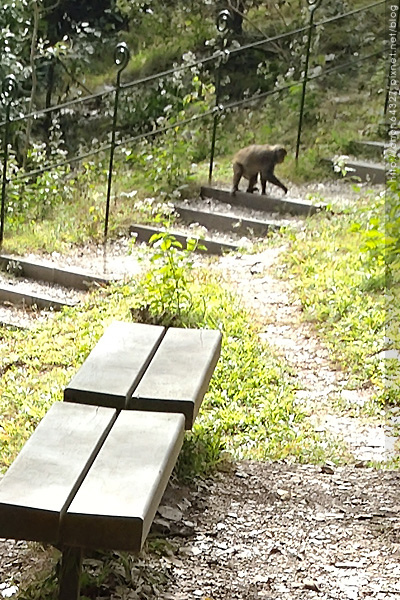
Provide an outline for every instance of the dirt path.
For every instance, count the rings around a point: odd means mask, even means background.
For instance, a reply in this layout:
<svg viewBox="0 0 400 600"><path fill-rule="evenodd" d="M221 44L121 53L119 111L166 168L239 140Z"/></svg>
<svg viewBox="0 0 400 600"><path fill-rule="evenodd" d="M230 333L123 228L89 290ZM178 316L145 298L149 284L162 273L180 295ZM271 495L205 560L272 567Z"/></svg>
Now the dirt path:
<svg viewBox="0 0 400 600"><path fill-rule="evenodd" d="M161 587L158 597L167 600L185 600L191 598L219 600L255 600L259 598L275 600L328 599L347 600L396 600L400 594L400 529L398 497L400 478L399 473L352 468L339 468L332 474L323 473L319 468L308 465L269 464L242 462L231 473L220 473L211 481L206 481L194 490L170 490L164 501L167 506L173 504L184 507L179 522L171 521L170 553L165 559L169 580L166 594Z"/></svg>
<svg viewBox="0 0 400 600"><path fill-rule="evenodd" d="M296 393L297 400L305 410L314 427L320 431L326 431L343 439L352 455L359 461L373 460L379 462L389 459L394 453L394 446L398 438L391 436L391 429L384 417L372 419L360 418L347 415L345 408L339 414L338 404L349 409L360 407L369 402L373 393L372 389L347 390L348 378L330 359L328 352L311 325L303 321L300 303L293 298L289 281L276 276L278 257L285 248L272 248L253 255L227 256L220 259L218 265L222 272L229 274L229 279L243 299L244 304L253 310L255 318L261 323L263 331L262 336L294 368L299 389Z"/></svg>
<svg viewBox="0 0 400 600"><path fill-rule="evenodd" d="M244 462L190 487L169 485L144 551L137 557L119 553L93 553L84 560L84 570L103 583L83 588L82 593L92 600L319 600L397 600L400 595L400 564L399 473L351 467L338 468L331 474L311 465L289 465L277 462L271 464ZM3 542L0 566L0 597L15 597L20 581L41 571L45 563L54 573L54 551L20 543L17 547ZM27 600L22 590L18 598Z"/></svg>

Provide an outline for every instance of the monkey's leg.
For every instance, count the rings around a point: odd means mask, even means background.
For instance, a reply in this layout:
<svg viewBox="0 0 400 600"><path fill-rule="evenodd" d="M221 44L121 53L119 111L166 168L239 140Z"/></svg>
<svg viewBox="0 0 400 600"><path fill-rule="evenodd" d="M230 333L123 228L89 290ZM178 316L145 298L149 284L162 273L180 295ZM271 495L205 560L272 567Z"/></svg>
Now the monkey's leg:
<svg viewBox="0 0 400 600"><path fill-rule="evenodd" d="M243 174L243 167L240 163L235 163L233 166L233 173L234 171L233 179L233 183L231 193L233 196L237 190L238 192L238 189L239 183Z"/></svg>
<svg viewBox="0 0 400 600"><path fill-rule="evenodd" d="M264 174L260 174L261 184L261 194L264 195L266 194L266 183L267 179L265 175Z"/></svg>
<svg viewBox="0 0 400 600"><path fill-rule="evenodd" d="M282 189L284 192L286 194L288 190L286 186L282 183L279 180L274 174L275 173L270 173L266 176L266 180ZM265 194L265 185L263 193Z"/></svg>
<svg viewBox="0 0 400 600"><path fill-rule="evenodd" d="M249 182L247 190L248 193L253 193L253 192L258 189L255 187L257 182L257 178L258 174L257 174L249 177Z"/></svg>

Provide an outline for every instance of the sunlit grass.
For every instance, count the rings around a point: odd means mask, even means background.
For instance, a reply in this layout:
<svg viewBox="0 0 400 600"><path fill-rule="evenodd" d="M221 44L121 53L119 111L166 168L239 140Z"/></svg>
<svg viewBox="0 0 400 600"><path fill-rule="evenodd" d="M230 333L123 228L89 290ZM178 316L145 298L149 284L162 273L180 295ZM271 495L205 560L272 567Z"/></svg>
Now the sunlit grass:
<svg viewBox="0 0 400 600"><path fill-rule="evenodd" d="M395 298L399 292L399 279L395 280L389 289L385 286L384 237L380 238L368 234L377 223L384 227L385 219L384 206L381 195L368 194L359 196L349 208L332 216L321 213L309 221L302 233L292 237L286 259L287 270L283 276L291 275L296 296L300 297L305 318L317 325L319 333L330 350L332 358L352 373L354 385L373 385L381 401L399 401L395 393L389 393L386 378L388 373L394 374L393 365L383 359L382 352L387 346L387 297L389 291Z"/></svg>
<svg viewBox="0 0 400 600"><path fill-rule="evenodd" d="M198 323L200 327L219 328L223 334L222 354L201 410L194 435L200 434L200 442L208 447L214 445L214 450L209 457L212 463L220 461L220 453L224 448L237 458L319 460L332 455L332 448L321 446L321 437L304 429L303 415L294 402L292 376L286 365L260 340L256 326L252 326L250 317L234 296L218 282L202 272L200 276L201 286L194 284L193 294L201 296L201 302L206 308ZM94 292L85 304L77 308L68 308L29 331L13 331L1 330L0 363L2 374L0 381L0 410L3 416L0 432L0 452L3 469L11 463L20 449L51 405L63 397L63 389L94 346L106 327L114 320L131 321L130 310L135 303L135 286L126 285ZM202 469L210 468L214 464L202 464Z"/></svg>

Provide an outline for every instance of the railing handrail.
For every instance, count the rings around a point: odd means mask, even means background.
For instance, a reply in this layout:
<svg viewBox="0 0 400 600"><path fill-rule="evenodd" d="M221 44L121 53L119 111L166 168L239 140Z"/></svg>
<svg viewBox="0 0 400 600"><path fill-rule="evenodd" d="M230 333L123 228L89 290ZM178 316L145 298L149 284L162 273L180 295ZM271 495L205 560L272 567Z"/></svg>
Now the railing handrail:
<svg viewBox="0 0 400 600"><path fill-rule="evenodd" d="M95 149L76 156L49 164L42 168L20 174L13 178L13 181L18 182L28 178L36 176L60 167L79 162L85 159L102 153L110 150L112 144L108 143ZM119 147L133 143L142 139L150 138L158 134L163 133L171 129L212 116L217 109L213 108L200 114L175 122L169 126L162 127L117 141L116 140L115 147ZM287 90L304 83L304 78L295 81L247 98L221 105L223 110L227 111L258 101ZM385 50L381 50L376 52L342 64L341 65L333 66L320 73L308 76L307 81L311 81L328 76L332 73L348 66L365 61L383 54Z"/></svg>
<svg viewBox="0 0 400 600"><path fill-rule="evenodd" d="M188 60L156 74L149 75L126 83L121 83L121 74L128 64L129 58L129 49L124 42L117 45L114 55L114 62L119 68L115 85L106 90L78 98L26 114L11 118L10 112L13 102L13 95L3 83L3 90L6 100L6 120L0 124L0 128L4 126L4 156L2 178L0 231L0 248L3 240L7 176L8 136L10 124L30 119L38 119L52 112L66 110L72 107L114 94L114 107L111 134L111 143L104 143L97 148L81 154L47 163L40 168L29 171L22 169L12 178L14 182L19 182L39 175L57 168L76 163L110 150L104 240L107 240L108 223L113 172L113 159L115 149L209 117L213 117L213 125L210 158L209 180L211 184L217 128L221 114L245 105L258 102L268 97L301 85L302 89L296 149L296 163L297 163L301 139L302 122L307 83L348 67L379 56L385 52L386 46L384 42L379 50L364 56L352 57L349 61L322 69L319 73L308 74L312 34L319 27L386 4L386 0L378 0L366 6L315 22L314 15L322 0L316 0L312 3L308 0L310 10L308 25L237 47L228 47L229 10L222 11L218 18L224 15L224 28L219 28L217 19L219 49L214 49L212 54L197 60ZM215 63L215 79L214 108L209 108L198 114L158 127L154 123L154 128L124 139L117 139L117 115L120 92L163 78L181 71L204 65L210 62ZM270 90L224 104L220 97L220 86L224 55L228 61L231 55L297 35L307 32L307 39L304 71L300 78ZM15 82L15 78L11 75L7 77ZM12 89L16 91L14 82Z"/></svg>
<svg viewBox="0 0 400 600"><path fill-rule="evenodd" d="M210 55L197 60L174 66L164 71L121 84L121 90L127 90L142 84L150 82L170 75L180 71L202 65L217 60L220 55L220 50ZM12 118L13 123L30 119L36 119L56 111L60 111L75 105L87 102L115 93L116 88L113 86L108 89L97 93L73 99L66 102ZM231 55L264 45L269 42L275 42L307 31L309 27L307 25L284 33L269 37L234 48L228 48L229 55ZM365 12L380 5L386 4L386 0L378 0L365 7L358 8L343 14L328 18L314 23L314 27L316 28L361 12ZM0 123L0 128L5 126L5 120Z"/></svg>

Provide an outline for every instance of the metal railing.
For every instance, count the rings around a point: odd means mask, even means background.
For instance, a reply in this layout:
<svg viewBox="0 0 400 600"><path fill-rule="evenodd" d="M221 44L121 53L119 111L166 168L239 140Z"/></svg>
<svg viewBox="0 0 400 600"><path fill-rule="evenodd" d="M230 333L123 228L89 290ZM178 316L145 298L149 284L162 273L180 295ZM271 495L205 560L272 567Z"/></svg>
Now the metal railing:
<svg viewBox="0 0 400 600"><path fill-rule="evenodd" d="M8 162L10 147L10 127L30 119L37 120L57 111L65 111L82 105L109 99L113 94L112 119L109 143L103 141L97 148L53 161L49 159L42 167L28 171L21 170L12 180L16 182L29 178L33 178L47 171L79 162L102 153L109 152L109 158L104 227L104 239L107 240L110 214L110 203L113 175L115 149L165 133L170 129L184 126L202 119L211 119L211 130L209 176L209 181L212 181L218 126L221 116L237 108L259 102L273 95L287 91L296 86L301 86L296 146L296 163L299 158L302 132L304 125L304 110L308 83L359 63L384 54L384 48L365 56L353 58L345 63L325 68L321 73L309 75L309 67L313 35L316 29L363 12L372 10L385 4L385 0L378 0L364 7L316 22L314 16L324 0L306 0L309 10L308 23L297 29L240 46L228 45L233 17L229 9L223 10L218 16L216 25L218 33L215 52L199 60L189 61L156 74L151 75L126 83L121 83L121 75L129 60L129 48L123 43L116 46L114 60L117 67L116 84L109 90L77 99L27 114L19 114L13 117L12 110L17 94L17 80L11 75L5 78L2 89L2 97L5 108L5 119L0 125L3 135L2 185L1 190L0 247L3 242L7 207ZM118 111L121 100L121 91L126 95L144 85L164 79L185 70L211 67L214 74L214 105L198 114L183 118L173 123L160 126L148 126L130 136L116 135L124 129L118 127ZM302 59L304 66L302 77L283 85L239 99L223 99L221 83L226 66L232 56L276 42L290 39L301 34L306 37ZM387 103L386 94L385 111Z"/></svg>

